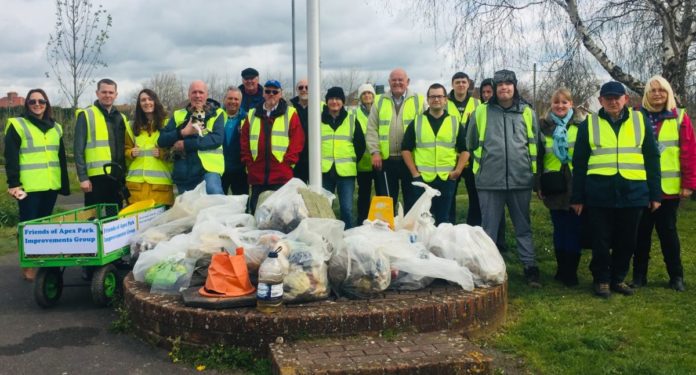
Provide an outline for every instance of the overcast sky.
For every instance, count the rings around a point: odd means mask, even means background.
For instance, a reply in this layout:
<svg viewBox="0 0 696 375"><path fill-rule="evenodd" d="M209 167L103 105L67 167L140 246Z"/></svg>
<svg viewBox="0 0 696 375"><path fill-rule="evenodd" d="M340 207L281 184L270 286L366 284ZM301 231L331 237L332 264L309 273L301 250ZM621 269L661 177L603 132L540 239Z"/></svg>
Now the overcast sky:
<svg viewBox="0 0 696 375"><path fill-rule="evenodd" d="M110 77L119 83L119 103L126 103L143 82L157 73L173 72L186 82L196 79L204 79L212 74L223 77L231 84L240 84L240 70L251 65L260 71L262 82L269 78L281 79L286 82L292 81L292 29L290 0L226 1L220 0L193 1L187 0L117 0L103 3L114 19L103 54L109 66L96 71L95 78ZM447 53L446 33L439 39L434 31L416 24L400 11L386 11L387 2L376 0L321 0L321 66L324 74L355 69L367 72L379 83L385 83L390 69L400 66L406 69L411 79L411 87L422 93L432 82L441 82L448 87L452 73L457 70L467 71L472 67L454 67L452 58ZM55 26L55 0L3 0L0 16L0 97L9 91L16 91L23 97L30 88L39 87L45 88L53 102L65 104L54 80L46 77L43 73L50 70L46 57L46 43ZM297 77L307 76L306 25L305 0L296 0ZM94 100L94 90L90 87L80 100L83 105Z"/></svg>

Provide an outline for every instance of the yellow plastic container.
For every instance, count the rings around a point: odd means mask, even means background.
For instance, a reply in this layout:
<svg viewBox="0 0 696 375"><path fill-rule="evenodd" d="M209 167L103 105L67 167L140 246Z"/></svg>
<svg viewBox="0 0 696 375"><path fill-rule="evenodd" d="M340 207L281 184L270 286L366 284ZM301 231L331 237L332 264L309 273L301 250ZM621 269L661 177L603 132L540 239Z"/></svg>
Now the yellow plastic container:
<svg viewBox="0 0 696 375"><path fill-rule="evenodd" d="M147 199L133 203L119 211L119 216L125 216L134 212L154 207L156 204L155 200L151 199Z"/></svg>
<svg viewBox="0 0 696 375"><path fill-rule="evenodd" d="M393 199L389 196L374 196L371 202L370 209L368 215L368 220L372 221L377 219L388 223L391 229L394 229L394 206Z"/></svg>

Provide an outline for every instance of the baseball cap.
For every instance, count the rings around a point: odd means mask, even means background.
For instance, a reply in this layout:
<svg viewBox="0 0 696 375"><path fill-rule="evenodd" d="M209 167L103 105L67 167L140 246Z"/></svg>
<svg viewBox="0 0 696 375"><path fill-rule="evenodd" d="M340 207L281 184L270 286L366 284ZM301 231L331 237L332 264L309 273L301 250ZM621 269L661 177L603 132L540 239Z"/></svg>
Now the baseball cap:
<svg viewBox="0 0 696 375"><path fill-rule="evenodd" d="M615 81L611 81L602 85L600 91L600 97L609 96L622 96L626 94L625 86L619 82Z"/></svg>

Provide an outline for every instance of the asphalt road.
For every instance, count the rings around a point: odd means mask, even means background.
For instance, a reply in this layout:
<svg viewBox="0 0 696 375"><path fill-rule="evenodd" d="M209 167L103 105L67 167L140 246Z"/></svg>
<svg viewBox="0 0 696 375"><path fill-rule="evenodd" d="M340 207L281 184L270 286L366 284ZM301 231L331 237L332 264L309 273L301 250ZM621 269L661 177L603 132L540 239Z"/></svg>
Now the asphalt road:
<svg viewBox="0 0 696 375"><path fill-rule="evenodd" d="M0 374L177 374L198 373L195 369L170 362L166 351L152 346L130 335L110 333L108 329L117 314L110 308L98 308L92 304L89 287L80 277L79 268L70 268L65 272L65 284L81 284L85 286L65 287L58 305L50 309L43 309L36 305L33 296L33 284L22 280L16 253L0 257Z"/></svg>

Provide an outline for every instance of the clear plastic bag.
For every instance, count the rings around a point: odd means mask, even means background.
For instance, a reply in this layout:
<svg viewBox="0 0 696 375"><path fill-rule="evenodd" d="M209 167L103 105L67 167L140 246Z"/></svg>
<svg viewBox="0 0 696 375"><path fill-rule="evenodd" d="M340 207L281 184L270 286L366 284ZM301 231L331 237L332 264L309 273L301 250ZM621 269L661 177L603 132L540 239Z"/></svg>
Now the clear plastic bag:
<svg viewBox="0 0 696 375"><path fill-rule="evenodd" d="M144 282L145 280L145 276L149 269L158 263L173 257L181 258L185 258L189 247L190 239L190 234L181 234L175 236L169 240L158 243L153 250L142 252L138 258L133 268L133 273L135 281Z"/></svg>
<svg viewBox="0 0 696 375"><path fill-rule="evenodd" d="M390 258L393 270L398 270L398 275L390 287L394 289L407 290L415 290L423 288L427 286L436 278L443 279L458 284L465 290L470 291L474 289L473 275L468 269L460 265L455 261L438 257L430 253L422 243L414 243L410 246L416 251L407 252L408 256Z"/></svg>
<svg viewBox="0 0 696 375"><path fill-rule="evenodd" d="M297 189L307 186L300 179L293 178L256 207L255 217L259 229L268 229L280 231L284 233L288 233L295 229L303 219L307 218L309 213L300 194Z"/></svg>
<svg viewBox="0 0 696 375"><path fill-rule="evenodd" d="M174 256L159 262L149 269L146 274L146 282L151 286L150 293L169 294L177 294L182 290L188 288L195 266L195 260L178 256Z"/></svg>
<svg viewBox="0 0 696 375"><path fill-rule="evenodd" d="M442 195L439 191L422 182L417 181L411 183L415 186L421 187L425 190L402 219L400 214L395 221L395 230L400 230L402 229L414 232L418 232L418 226L429 222L434 224L434 220L430 211L433 197Z"/></svg>
<svg viewBox="0 0 696 375"><path fill-rule="evenodd" d="M328 261L335 252L337 248L343 246L343 230L345 224L341 221L333 219L308 218L303 220L297 228L286 237L291 251L288 258L290 265L290 271L284 282L284 300L288 302L300 302L318 300L328 298L330 291L328 277Z"/></svg>
<svg viewBox="0 0 696 375"><path fill-rule="evenodd" d="M352 298L369 298L374 295L385 290L389 285L391 281L390 263L388 257L378 250L372 239L360 234L344 237L344 246L338 249L329 262L329 278L332 287L337 295L345 295Z"/></svg>
<svg viewBox="0 0 696 375"><path fill-rule="evenodd" d="M429 243L429 248L432 253L443 258L454 260L459 264L469 269L473 275L474 284L478 287L498 285L504 282L506 277L506 268L505 263L495 244L481 227L474 227L464 224L455 225L444 223L438 226Z"/></svg>

